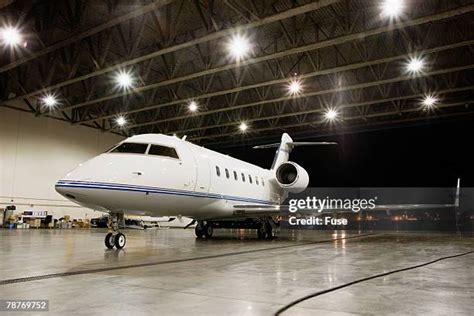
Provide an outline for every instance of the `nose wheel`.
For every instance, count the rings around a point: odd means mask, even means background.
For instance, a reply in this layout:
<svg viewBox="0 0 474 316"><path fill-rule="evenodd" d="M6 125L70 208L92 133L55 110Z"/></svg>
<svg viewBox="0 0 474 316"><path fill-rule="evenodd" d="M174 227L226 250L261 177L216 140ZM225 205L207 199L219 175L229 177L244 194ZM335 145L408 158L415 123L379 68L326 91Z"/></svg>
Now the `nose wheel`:
<svg viewBox="0 0 474 316"><path fill-rule="evenodd" d="M123 214L110 213L108 225L110 231L111 230L105 237L105 241L104 239L105 246L109 249L113 249L115 246L117 249L121 249L125 247L126 243L126 236L118 231L119 226L118 223L119 220L123 220Z"/></svg>

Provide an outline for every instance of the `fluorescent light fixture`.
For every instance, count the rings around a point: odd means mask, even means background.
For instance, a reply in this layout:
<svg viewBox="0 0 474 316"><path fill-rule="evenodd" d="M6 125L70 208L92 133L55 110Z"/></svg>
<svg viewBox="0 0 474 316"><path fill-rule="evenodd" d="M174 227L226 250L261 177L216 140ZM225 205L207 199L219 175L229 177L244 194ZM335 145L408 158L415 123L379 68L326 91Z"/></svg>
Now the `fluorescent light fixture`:
<svg viewBox="0 0 474 316"><path fill-rule="evenodd" d="M422 102L423 106L425 106L427 108L431 108L437 104L435 103L438 103L438 98L432 95L426 95Z"/></svg>
<svg viewBox="0 0 474 316"><path fill-rule="evenodd" d="M381 12L383 16L390 18L395 18L401 15L404 9L405 5L403 0L384 0L381 5Z"/></svg>
<svg viewBox="0 0 474 316"><path fill-rule="evenodd" d="M191 112L196 112L198 109L198 105L196 101L190 101L188 105L188 110Z"/></svg>
<svg viewBox="0 0 474 316"><path fill-rule="evenodd" d="M50 94L48 94L41 98L42 103L49 108L52 108L58 104L58 102L55 96Z"/></svg>
<svg viewBox="0 0 474 316"><path fill-rule="evenodd" d="M239 126L240 131L242 132L246 132L248 130L248 126L245 122L241 122L241 124Z"/></svg>
<svg viewBox="0 0 474 316"><path fill-rule="evenodd" d="M324 115L325 118L330 121L334 121L338 116L339 115L337 111L335 109L331 109L331 108L327 110Z"/></svg>
<svg viewBox="0 0 474 316"><path fill-rule="evenodd" d="M116 124L121 127L123 127L127 122L125 118L126 117L121 116L118 116L115 120Z"/></svg>
<svg viewBox="0 0 474 316"><path fill-rule="evenodd" d="M115 79L116 83L120 88L125 89L130 88L133 84L133 79L130 73L129 72L121 71L116 75Z"/></svg>
<svg viewBox="0 0 474 316"><path fill-rule="evenodd" d="M230 41L227 46L229 52L235 59L239 60L247 56L250 52L251 46L248 39L245 37L241 35L234 35Z"/></svg>
<svg viewBox="0 0 474 316"><path fill-rule="evenodd" d="M414 57L410 59L407 65L407 68L408 72L416 74L423 70L424 65L424 61L422 58L418 57Z"/></svg>
<svg viewBox="0 0 474 316"><path fill-rule="evenodd" d="M300 93L302 89L302 86L300 81L295 79L296 80L293 80L289 83L288 90L291 95L295 95Z"/></svg>
<svg viewBox="0 0 474 316"><path fill-rule="evenodd" d="M5 45L12 46L12 47L20 44L21 40L22 40L22 36L18 29L10 26L8 27L2 28L0 31L0 37L2 41Z"/></svg>

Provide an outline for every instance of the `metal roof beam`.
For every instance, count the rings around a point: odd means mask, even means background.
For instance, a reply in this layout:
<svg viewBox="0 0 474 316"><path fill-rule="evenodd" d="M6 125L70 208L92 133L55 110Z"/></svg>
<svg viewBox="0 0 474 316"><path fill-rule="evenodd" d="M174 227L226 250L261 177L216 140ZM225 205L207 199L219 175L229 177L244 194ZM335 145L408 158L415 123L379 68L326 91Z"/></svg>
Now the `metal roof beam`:
<svg viewBox="0 0 474 316"><path fill-rule="evenodd" d="M152 53L122 62L90 73L39 89L8 100L4 100L2 103L14 101L30 97L69 85L116 70L154 58L173 52L206 42L230 35L238 31L242 31L258 27L312 11L334 4L343 0L322 0L304 5L270 16L261 19L247 24L237 26L219 31L179 44L152 52ZM78 107L100 102L104 98L99 98L74 106ZM111 99L132 93L141 92L136 89L128 93L115 94L107 98Z"/></svg>
<svg viewBox="0 0 474 316"><path fill-rule="evenodd" d="M41 50L19 59L1 67L0 68L0 73L13 69L25 63L50 53L61 48L88 37L101 32L114 26L129 20L140 16L171 3L176 0L157 0L153 2L127 14L112 19L102 24L74 36L68 37L68 38L50 46L46 47ZM25 99L25 96L21 97Z"/></svg>
<svg viewBox="0 0 474 316"><path fill-rule="evenodd" d="M366 101L366 102L353 103L338 105L337 108L339 110L347 108L358 107L378 104L401 100L413 99L422 97L426 94L422 93L412 94L413 95L399 96L390 98L386 98L375 100ZM251 119L247 119L246 122L253 122L274 119L284 118L298 115L319 113L324 111L324 108L317 108L319 109L314 109L302 111L280 114L269 116L263 116ZM176 130L168 132L166 134L184 133L202 130L222 127L236 125L236 122L226 122L226 123L204 126L182 130ZM442 95L459 92L473 90L474 92L474 86L468 86L462 87L436 91L436 95Z"/></svg>
<svg viewBox="0 0 474 316"><path fill-rule="evenodd" d="M397 115L401 113L406 113L419 112L421 108L413 108L399 111L395 111L383 112L374 114L354 116L350 117L344 117L344 121L351 120L363 119L371 117L380 117L392 115ZM287 125L281 125L268 127L257 129L252 130L252 132L259 132L272 130L277 129L285 129L298 127L312 125L317 125L322 124L326 122L323 118L322 120L313 121ZM189 139L195 141L204 139L226 137L230 136L241 135L237 132L232 132L230 133L225 133L209 135L192 138ZM448 108L452 107L463 106L474 103L474 102L469 101L465 102L459 102L441 105L437 106L437 108ZM424 117L396 120L400 122L416 120L423 120L427 119L427 116L422 116ZM444 115L440 115L434 114L431 118L437 118L448 117L453 115L453 113ZM474 113L474 111L469 112L455 113L455 115L463 115L470 114ZM391 121L392 123L395 121Z"/></svg>
<svg viewBox="0 0 474 316"><path fill-rule="evenodd" d="M301 53L326 47L333 46L356 40L360 40L366 37L373 36L395 30L437 21L468 13L474 11L474 4L432 15L426 16L416 19L397 23L378 28L339 37L321 42L306 45L275 53L254 58L198 72L148 85L143 86L123 92L105 96L90 100L63 108L63 110L74 109L98 103L136 93L142 92L160 87L177 83L228 70L258 63L268 60L280 58L290 55Z"/></svg>
<svg viewBox="0 0 474 316"><path fill-rule="evenodd" d="M448 73L461 71L465 70L474 69L474 64L470 64L468 65L443 69L419 74L415 76L411 75L400 76L392 78L374 81L337 88L316 91L314 92L297 95L293 95L272 99L265 100L223 108L208 111L200 112L193 114L193 117L205 115L245 108L258 105L275 103L300 98L304 98L314 96L334 93L344 91L366 88L386 84L410 80L418 78L440 75ZM128 127L131 128L152 125L183 119L188 119L190 115L181 116L142 123L131 125Z"/></svg>
<svg viewBox="0 0 474 316"><path fill-rule="evenodd" d="M298 78L302 80L304 79L341 72L358 69L374 65L393 62L411 56L411 54L428 55L446 50L453 49L474 44L474 40L467 41L422 50L416 51L404 54L385 58L363 62L311 72L309 73L301 74ZM251 89L289 82L287 78L277 79L239 87L207 93L195 96L191 99L197 100L219 96L234 93L240 92ZM190 98L185 98L169 102L152 105L132 110L119 112L123 115L134 114L173 105L183 104ZM118 113L112 113L114 114L105 115L77 122L79 124L92 122L96 120L114 118Z"/></svg>

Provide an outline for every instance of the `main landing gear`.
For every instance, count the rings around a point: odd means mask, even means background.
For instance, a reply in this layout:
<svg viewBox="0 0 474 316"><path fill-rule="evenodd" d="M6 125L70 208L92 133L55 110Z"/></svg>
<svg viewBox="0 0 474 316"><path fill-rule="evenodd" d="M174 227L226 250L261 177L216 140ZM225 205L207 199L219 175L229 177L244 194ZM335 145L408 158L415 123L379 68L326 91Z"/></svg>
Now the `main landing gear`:
<svg viewBox="0 0 474 316"><path fill-rule="evenodd" d="M126 236L118 231L119 227L119 222L124 222L124 214L110 213L108 223L109 232L107 234L105 238L105 244L107 248L111 249L115 246L117 249L121 249L125 247L126 243Z"/></svg>
<svg viewBox="0 0 474 316"><path fill-rule="evenodd" d="M257 230L257 235L258 239L272 239L273 237L273 228L269 220L267 219L260 222L259 222Z"/></svg>
<svg viewBox="0 0 474 316"><path fill-rule="evenodd" d="M205 239L211 238L213 233L213 229L212 222L206 221L198 221L198 222L195 228L195 233L198 238L207 238Z"/></svg>
<svg viewBox="0 0 474 316"><path fill-rule="evenodd" d="M222 228L233 229L256 229L257 233L258 239L272 239L274 236L274 232L273 227L277 228L278 224L270 217L265 218L260 218L236 219L228 219L220 220L214 219L211 221L199 220L195 228L195 233L198 238L203 239L207 239L212 237L214 229Z"/></svg>

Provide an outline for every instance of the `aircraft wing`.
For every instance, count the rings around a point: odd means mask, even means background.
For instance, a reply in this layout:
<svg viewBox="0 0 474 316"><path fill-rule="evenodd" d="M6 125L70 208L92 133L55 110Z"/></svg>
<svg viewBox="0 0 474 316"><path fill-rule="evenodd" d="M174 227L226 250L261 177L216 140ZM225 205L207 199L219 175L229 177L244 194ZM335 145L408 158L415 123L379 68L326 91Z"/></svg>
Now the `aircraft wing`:
<svg viewBox="0 0 474 316"><path fill-rule="evenodd" d="M431 210L449 208L455 208L459 207L460 185L460 179L458 179L456 190L455 199L453 204L397 204L375 205L375 207L371 209L364 209L363 212L372 211L380 211L403 210ZM250 205L234 205L235 210L233 215L258 216L262 216L283 215L289 212L289 205ZM304 208L293 214L304 215L319 216L324 214L345 213L353 212L352 210L336 208L326 208L321 211L320 209L312 209Z"/></svg>
<svg viewBox="0 0 474 316"><path fill-rule="evenodd" d="M289 206L287 205L264 206L260 205L234 205L234 215L259 216L264 216L283 215L289 213ZM430 210L448 208L454 208L458 206L455 204L394 204L392 205L376 205L375 208L361 210L365 212L405 210ZM304 215L319 216L324 214L345 213L357 213L349 209L331 208L326 208L321 211L318 209L312 209L306 208L297 211L293 214Z"/></svg>

